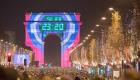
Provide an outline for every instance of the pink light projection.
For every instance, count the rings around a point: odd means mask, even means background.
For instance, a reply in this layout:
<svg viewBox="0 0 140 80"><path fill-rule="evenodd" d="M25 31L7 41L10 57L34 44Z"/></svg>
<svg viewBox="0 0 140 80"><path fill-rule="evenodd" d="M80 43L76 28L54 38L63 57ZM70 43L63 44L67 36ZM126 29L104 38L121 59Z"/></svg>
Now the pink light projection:
<svg viewBox="0 0 140 80"><path fill-rule="evenodd" d="M35 59L34 57L34 61L39 61L39 65L44 64L44 40L47 35L52 34L64 34L60 36L59 36L61 40L61 67L71 67L71 63L69 59L70 55L70 53L71 49L77 45L80 39L80 24L81 26L80 19L80 14L78 13L27 13L25 16L25 23L24 21L25 29L25 38L26 36L25 44L30 47L31 47L34 53Z"/></svg>

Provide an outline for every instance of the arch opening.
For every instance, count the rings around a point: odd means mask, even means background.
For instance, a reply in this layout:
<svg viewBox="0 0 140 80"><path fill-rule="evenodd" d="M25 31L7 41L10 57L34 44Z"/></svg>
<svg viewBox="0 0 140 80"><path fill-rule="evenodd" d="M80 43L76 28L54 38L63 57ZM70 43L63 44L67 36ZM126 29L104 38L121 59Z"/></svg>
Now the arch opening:
<svg viewBox="0 0 140 80"><path fill-rule="evenodd" d="M46 64L47 62L48 66L55 66L60 67L61 65L61 41L60 37L56 34L49 34L48 36L47 34L47 38L46 36L44 43L45 41L44 48L44 60Z"/></svg>

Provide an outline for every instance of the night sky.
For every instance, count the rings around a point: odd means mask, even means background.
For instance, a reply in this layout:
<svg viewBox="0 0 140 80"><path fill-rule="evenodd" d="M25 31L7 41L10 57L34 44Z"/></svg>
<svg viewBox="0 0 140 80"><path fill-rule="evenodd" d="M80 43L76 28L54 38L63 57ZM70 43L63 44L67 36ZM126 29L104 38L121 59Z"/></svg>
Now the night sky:
<svg viewBox="0 0 140 80"><path fill-rule="evenodd" d="M106 11L109 6L113 6L111 4L111 0L4 0L0 2L0 29L3 30L8 30L15 31L16 33L17 44L24 45L24 26L23 24L24 20L24 16L26 12L77 12L81 14L81 22L84 24L81 27L81 38L82 40L93 26L94 28L94 24L96 24L99 18L105 14L105 9Z"/></svg>

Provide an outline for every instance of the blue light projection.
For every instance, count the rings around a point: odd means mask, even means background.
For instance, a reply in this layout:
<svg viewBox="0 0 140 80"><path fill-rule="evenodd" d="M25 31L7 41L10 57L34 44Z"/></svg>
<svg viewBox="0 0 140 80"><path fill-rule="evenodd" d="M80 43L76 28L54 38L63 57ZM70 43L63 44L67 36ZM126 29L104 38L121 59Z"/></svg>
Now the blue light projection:
<svg viewBox="0 0 140 80"><path fill-rule="evenodd" d="M81 26L80 19L80 14L78 13L27 13L25 16L25 23L24 21L25 29L25 35L26 39L25 42L27 46L31 47L35 54L35 61L39 61L39 64L44 64L44 41L47 35L51 34L55 34L59 36L61 40L61 67L70 67L71 65L71 63L69 59L71 49L73 49L78 43L80 39L80 24Z"/></svg>
<svg viewBox="0 0 140 80"><path fill-rule="evenodd" d="M28 60L27 61L27 65L29 65L30 61L30 57L29 54L14 54L13 59L13 63L16 65L23 65L24 63L24 59Z"/></svg>

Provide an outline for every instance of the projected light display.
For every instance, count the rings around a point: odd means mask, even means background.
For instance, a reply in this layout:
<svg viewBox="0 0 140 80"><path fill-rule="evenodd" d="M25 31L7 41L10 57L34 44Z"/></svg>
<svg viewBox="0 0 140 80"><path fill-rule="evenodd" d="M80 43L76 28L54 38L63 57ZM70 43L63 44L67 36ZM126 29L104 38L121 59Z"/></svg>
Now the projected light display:
<svg viewBox="0 0 140 80"><path fill-rule="evenodd" d="M44 41L47 35L51 34L55 34L59 36L61 40L61 67L70 67L71 65L71 63L69 59L71 49L75 47L78 43L80 38L80 24L81 26L80 19L80 14L78 13L26 13L25 18L25 23L24 21L25 29L25 35L26 39L25 42L27 46L31 47L35 54L34 53L35 59L35 61L39 61L39 64L44 64Z"/></svg>
<svg viewBox="0 0 140 80"><path fill-rule="evenodd" d="M63 21L63 17L59 16L44 16L43 19L43 21Z"/></svg>
<svg viewBox="0 0 140 80"><path fill-rule="evenodd" d="M29 65L30 61L30 59L29 54L14 54L13 61L14 64L18 65L22 64L23 66L24 62L24 59L28 60L27 61L27 65Z"/></svg>
<svg viewBox="0 0 140 80"><path fill-rule="evenodd" d="M40 23L39 29L40 27L40 31L63 31L66 26L66 24L62 23L42 23L41 25Z"/></svg>

